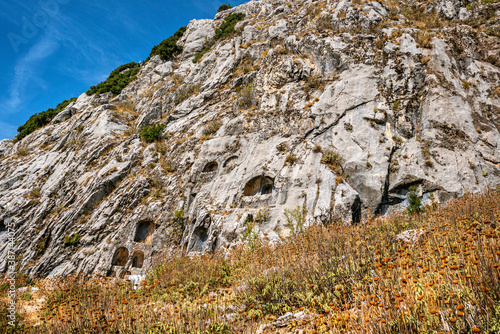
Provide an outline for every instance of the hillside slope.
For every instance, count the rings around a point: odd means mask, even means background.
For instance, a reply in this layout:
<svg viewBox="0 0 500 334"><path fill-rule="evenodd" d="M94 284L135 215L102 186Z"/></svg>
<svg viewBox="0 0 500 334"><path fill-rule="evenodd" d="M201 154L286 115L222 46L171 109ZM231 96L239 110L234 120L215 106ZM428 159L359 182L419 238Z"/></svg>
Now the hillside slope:
<svg viewBox="0 0 500 334"><path fill-rule="evenodd" d="M257 334L313 333L497 333L500 329L500 186L480 194L468 194L444 204L427 206L420 215L401 214L375 219L371 216L360 224L348 226L333 222L309 227L283 241L278 247L267 244L257 244L250 247L237 247L229 254L218 252L188 258L164 259L139 286L125 280L109 277L69 275L59 280L35 280L38 291L25 287L18 304L19 327L0 326L7 333L24 331L32 333L164 333L221 334L240 333ZM5 284L0 284L0 303L6 294ZM0 315L5 315L7 307L0 304ZM19 279L19 285L34 285Z"/></svg>
<svg viewBox="0 0 500 334"><path fill-rule="evenodd" d="M0 218L15 220L15 249L21 270L32 276L51 276L71 273L115 275L146 273L158 255L167 256L180 247L186 253L225 249L241 242L263 238L277 243L298 226L322 220L358 221L366 212L383 213L405 205L410 187L415 185L425 201L442 201L500 183L500 56L498 25L498 1L401 1L253 1L217 14L213 20L192 20L177 43L183 51L167 62L157 56L150 58L120 94L82 95L58 114L51 123L16 142L0 141ZM144 127L163 123L161 138L149 144ZM220 32L230 14L235 14L235 33ZM0 244L0 273L6 270L7 243ZM7 235L1 228L0 239Z"/></svg>

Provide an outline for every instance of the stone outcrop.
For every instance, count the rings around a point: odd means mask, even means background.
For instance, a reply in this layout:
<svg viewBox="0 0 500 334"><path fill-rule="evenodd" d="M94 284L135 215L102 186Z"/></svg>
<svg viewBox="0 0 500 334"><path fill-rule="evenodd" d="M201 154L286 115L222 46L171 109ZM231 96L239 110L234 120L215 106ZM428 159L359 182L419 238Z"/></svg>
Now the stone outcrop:
<svg viewBox="0 0 500 334"><path fill-rule="evenodd" d="M180 41L184 51L168 63L155 56L143 65L136 81L129 84L119 95L80 96L47 125L14 144L12 140L0 140L0 221L11 217L15 222L15 248L20 269L34 276L53 276L71 273L118 275L143 275L159 258L225 249L257 237L277 244L295 228L332 218L356 224L367 211L381 214L406 202L410 186L418 186L421 195L441 201L500 182L500 58L499 37L476 29L477 25L497 27L498 4L477 4L467 7L467 1L433 1L421 13L434 13L447 24L437 29L408 24L403 11L386 3L358 1L299 1L261 0L247 3L217 14L214 20L192 20ZM195 54L205 49L227 14L239 12L247 14L236 26L237 33L214 43L198 62L192 62ZM164 140L147 144L139 135L141 128L157 123L165 124ZM0 271L6 271L6 243L0 244Z"/></svg>

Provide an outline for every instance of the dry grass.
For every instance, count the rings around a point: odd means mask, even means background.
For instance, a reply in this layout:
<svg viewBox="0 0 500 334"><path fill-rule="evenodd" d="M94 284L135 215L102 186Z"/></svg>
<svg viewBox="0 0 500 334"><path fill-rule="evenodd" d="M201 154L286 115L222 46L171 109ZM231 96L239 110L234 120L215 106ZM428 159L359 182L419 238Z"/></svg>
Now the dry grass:
<svg viewBox="0 0 500 334"><path fill-rule="evenodd" d="M417 31L419 32L413 34L413 38L414 38L416 42L418 47L420 47L430 49L432 48L432 44L431 42L434 37L434 34L430 32L426 31Z"/></svg>
<svg viewBox="0 0 500 334"><path fill-rule="evenodd" d="M116 106L117 107L116 112L123 115L125 112L134 116L138 116L140 114L136 111L134 102L133 102L129 100L121 103L117 103Z"/></svg>
<svg viewBox="0 0 500 334"><path fill-rule="evenodd" d="M18 156L23 157L24 157L30 154L31 153L31 149L29 149L27 145L21 146L23 145L18 145L17 151L16 152Z"/></svg>
<svg viewBox="0 0 500 334"><path fill-rule="evenodd" d="M491 93L491 95L493 95L497 97L500 97L500 87L496 87Z"/></svg>
<svg viewBox="0 0 500 334"><path fill-rule="evenodd" d="M440 206L427 207L421 215L400 214L386 219L369 217L357 225L349 226L331 222L315 225L292 237L276 248L263 244L251 248L238 248L226 257L219 253L205 255L195 258L180 257L160 264L150 272L142 288L134 291L132 284L103 277L68 277L58 283L55 290L45 291L47 302L40 314L41 327L24 327L27 332L59 333L254 333L261 324L269 324L284 312L301 310L312 317L306 321L293 321L278 333L293 332L295 328L306 329L306 333L447 333L470 332L495 333L500 329L500 247L498 238L500 234L500 188L475 195L469 194ZM422 229L425 233L423 238L413 245L394 241L395 235L408 229ZM275 328L264 333L277 333Z"/></svg>

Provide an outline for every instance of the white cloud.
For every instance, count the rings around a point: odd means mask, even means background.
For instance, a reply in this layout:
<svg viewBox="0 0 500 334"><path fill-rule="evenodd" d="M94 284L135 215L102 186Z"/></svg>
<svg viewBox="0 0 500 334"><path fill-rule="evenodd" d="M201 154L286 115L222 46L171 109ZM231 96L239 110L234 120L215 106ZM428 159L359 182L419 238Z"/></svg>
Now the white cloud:
<svg viewBox="0 0 500 334"><path fill-rule="evenodd" d="M14 70L14 76L8 88L8 96L0 100L0 103L5 106L6 113L14 113L21 106L25 92L30 83L36 82L40 84L39 79L37 79L36 73L37 65L55 52L59 45L58 41L50 33L46 33L42 37L35 45L31 47L26 55L22 57L15 63Z"/></svg>

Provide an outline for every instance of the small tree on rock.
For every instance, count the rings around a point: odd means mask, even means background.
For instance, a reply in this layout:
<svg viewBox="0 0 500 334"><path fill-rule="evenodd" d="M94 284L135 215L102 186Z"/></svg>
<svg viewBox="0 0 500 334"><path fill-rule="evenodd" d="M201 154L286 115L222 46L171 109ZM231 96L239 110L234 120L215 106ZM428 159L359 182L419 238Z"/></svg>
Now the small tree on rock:
<svg viewBox="0 0 500 334"><path fill-rule="evenodd" d="M229 4L222 4L218 9L217 11L218 13L232 8L233 7Z"/></svg>
<svg viewBox="0 0 500 334"><path fill-rule="evenodd" d="M421 212L421 206L422 196L417 195L417 186L412 186L409 188L410 192L408 196L409 204L408 208L406 210L407 213L411 215L417 214Z"/></svg>

